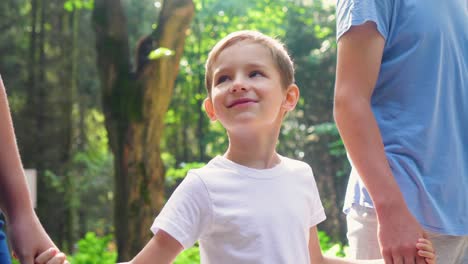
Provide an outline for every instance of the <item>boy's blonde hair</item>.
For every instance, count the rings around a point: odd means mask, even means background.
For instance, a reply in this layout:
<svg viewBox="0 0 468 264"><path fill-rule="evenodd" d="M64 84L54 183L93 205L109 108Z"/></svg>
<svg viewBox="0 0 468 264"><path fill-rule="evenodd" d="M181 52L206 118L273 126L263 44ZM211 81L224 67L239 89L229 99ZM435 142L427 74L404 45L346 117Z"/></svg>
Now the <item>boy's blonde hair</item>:
<svg viewBox="0 0 468 264"><path fill-rule="evenodd" d="M274 38L265 35L257 31L248 30L244 30L231 33L219 41L212 49L209 54L205 67L205 83L208 94L208 96L211 96L211 92L213 75L213 65L216 60L222 51L235 44L242 41L249 41L263 45L268 48L280 74L282 87L286 89L287 87L295 82L294 77L294 65L285 47L282 42Z"/></svg>

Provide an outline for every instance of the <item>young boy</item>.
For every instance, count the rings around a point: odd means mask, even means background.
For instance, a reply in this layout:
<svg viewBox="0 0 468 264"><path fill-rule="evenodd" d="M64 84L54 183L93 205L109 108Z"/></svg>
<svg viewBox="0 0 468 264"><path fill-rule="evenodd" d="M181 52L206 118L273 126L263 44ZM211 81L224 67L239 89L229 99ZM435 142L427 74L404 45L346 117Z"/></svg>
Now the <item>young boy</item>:
<svg viewBox="0 0 468 264"><path fill-rule="evenodd" d="M210 53L206 66L206 86L209 94L204 103L207 114L212 121L218 120L225 127L229 140L229 146L223 156L217 156L202 168L189 171L186 177L173 194L155 220L151 230L155 234L145 247L130 263L135 264L157 263L162 264L171 263L184 248L189 248L198 240L200 245L201 263L243 264L252 263L357 263L322 256L318 240L316 225L325 219L325 215L311 169L306 163L281 156L275 150L282 122L286 113L294 109L299 97L299 89L294 83L293 63L281 43L260 33L252 31L241 31L230 34L219 42ZM422 239L418 245L421 255L427 257L430 264L434 256L430 242Z"/></svg>

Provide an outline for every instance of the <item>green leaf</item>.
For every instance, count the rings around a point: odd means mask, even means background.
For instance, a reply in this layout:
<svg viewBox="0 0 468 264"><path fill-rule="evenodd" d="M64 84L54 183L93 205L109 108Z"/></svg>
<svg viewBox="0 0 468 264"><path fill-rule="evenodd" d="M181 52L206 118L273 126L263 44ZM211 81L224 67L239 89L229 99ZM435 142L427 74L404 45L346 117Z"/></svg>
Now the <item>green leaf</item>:
<svg viewBox="0 0 468 264"><path fill-rule="evenodd" d="M161 47L154 50L149 53L148 57L150 60L154 60L158 59L162 57L167 57L172 56L176 53L175 52L167 48Z"/></svg>
<svg viewBox="0 0 468 264"><path fill-rule="evenodd" d="M76 10L85 9L92 10L94 6L94 0L67 0L64 4L64 8L67 12L71 12L76 9Z"/></svg>
<svg viewBox="0 0 468 264"><path fill-rule="evenodd" d="M69 12L72 12L74 8L73 6L73 2L69 1L68 1L64 3L64 9Z"/></svg>

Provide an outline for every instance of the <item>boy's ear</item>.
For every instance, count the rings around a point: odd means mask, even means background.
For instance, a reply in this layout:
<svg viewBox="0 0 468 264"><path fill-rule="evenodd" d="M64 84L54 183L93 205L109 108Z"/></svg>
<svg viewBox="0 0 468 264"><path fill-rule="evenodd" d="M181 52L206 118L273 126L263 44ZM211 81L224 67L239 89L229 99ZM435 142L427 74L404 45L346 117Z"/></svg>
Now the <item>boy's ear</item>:
<svg viewBox="0 0 468 264"><path fill-rule="evenodd" d="M207 114L207 115L211 121L215 121L217 120L214 109L211 99L208 97L204 99L204 107Z"/></svg>
<svg viewBox="0 0 468 264"><path fill-rule="evenodd" d="M282 107L287 111L292 111L296 106L299 99L300 94L298 86L296 84L292 84L290 85L289 85L286 91L286 95L282 104Z"/></svg>

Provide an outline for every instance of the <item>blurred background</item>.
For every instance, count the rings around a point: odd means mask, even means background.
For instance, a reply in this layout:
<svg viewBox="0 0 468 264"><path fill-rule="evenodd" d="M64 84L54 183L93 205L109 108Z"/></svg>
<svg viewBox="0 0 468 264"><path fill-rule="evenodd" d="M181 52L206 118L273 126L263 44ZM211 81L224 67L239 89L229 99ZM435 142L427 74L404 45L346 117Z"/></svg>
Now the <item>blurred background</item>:
<svg viewBox="0 0 468 264"><path fill-rule="evenodd" d="M254 29L283 40L296 63L296 81L301 91L301 100L296 110L288 115L280 135L279 153L305 161L312 166L328 219L320 225L322 246L326 249L333 247L337 252L343 250L346 229L342 207L349 169L344 149L333 121L332 104L336 54L334 1L316 0L165 0L1 0L0 5L0 72L6 87L24 167L36 172L37 212L42 223L57 245L71 256L73 263L115 263L117 252L121 261L137 253L152 235L149 228L165 201L190 168L199 167L226 149L227 141L223 128L217 123L210 122L201 106L206 95L204 84L204 64L210 49L217 41L229 33L240 29ZM179 258L177 263L197 263L196 247Z"/></svg>

